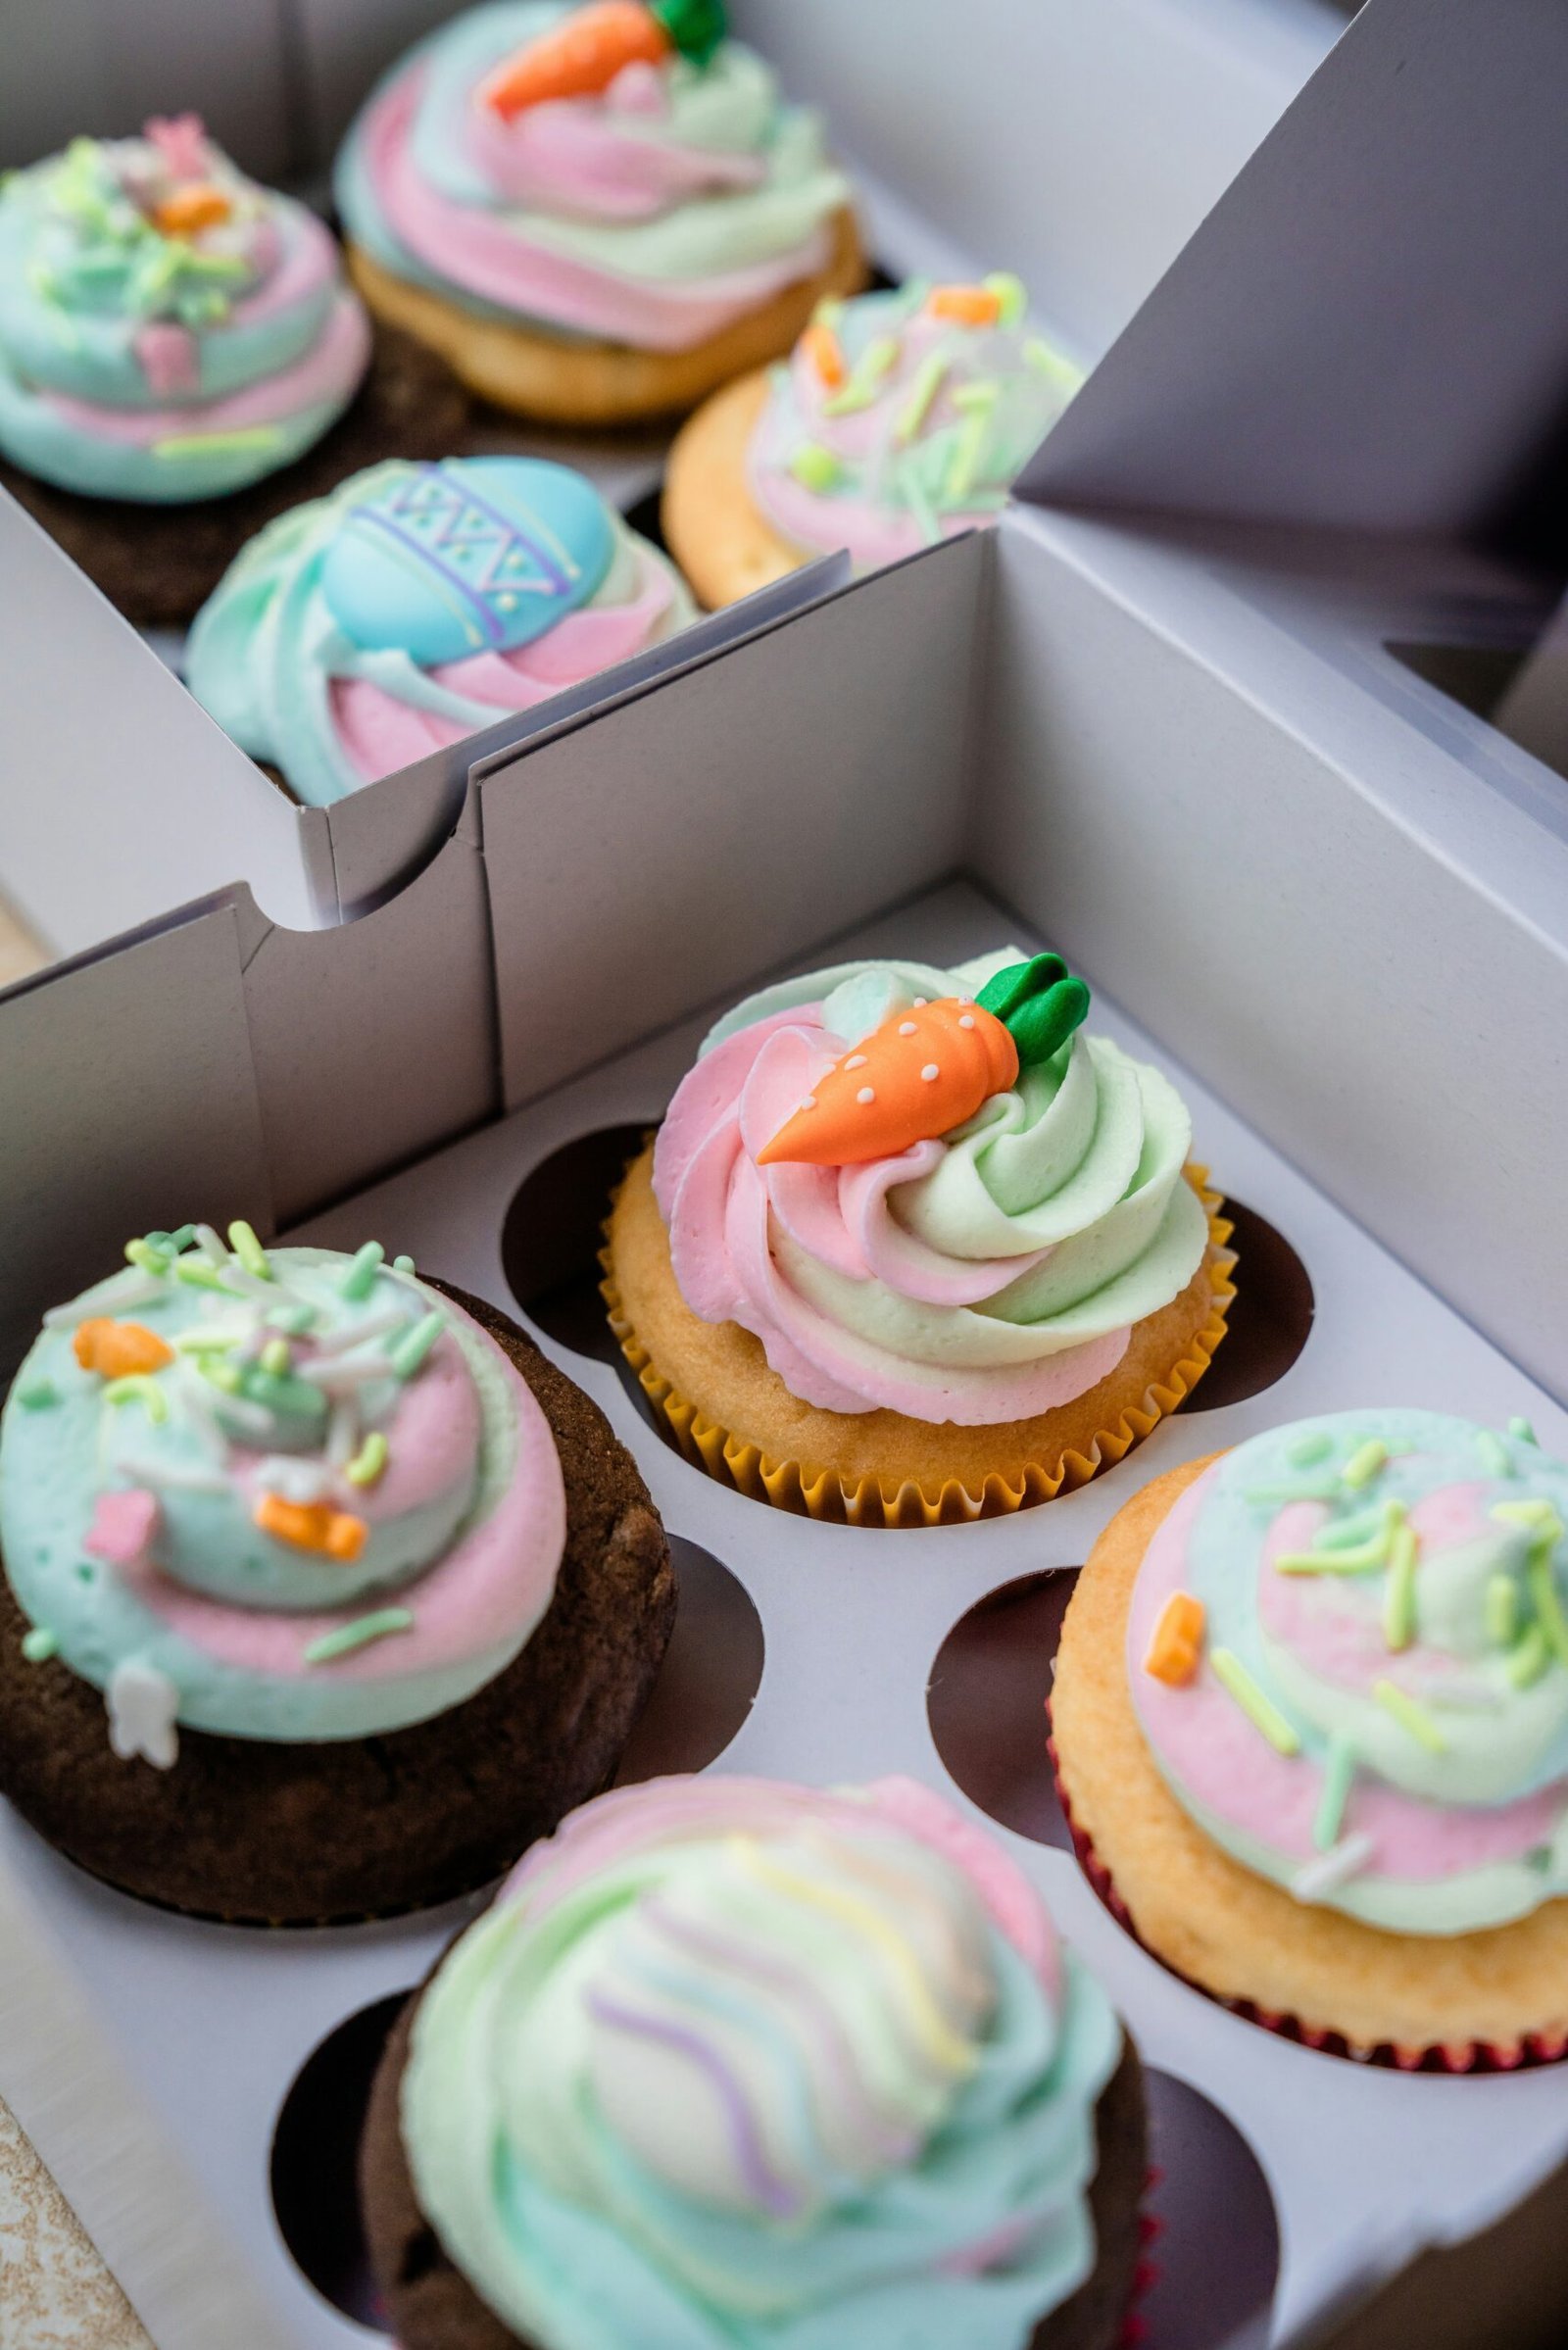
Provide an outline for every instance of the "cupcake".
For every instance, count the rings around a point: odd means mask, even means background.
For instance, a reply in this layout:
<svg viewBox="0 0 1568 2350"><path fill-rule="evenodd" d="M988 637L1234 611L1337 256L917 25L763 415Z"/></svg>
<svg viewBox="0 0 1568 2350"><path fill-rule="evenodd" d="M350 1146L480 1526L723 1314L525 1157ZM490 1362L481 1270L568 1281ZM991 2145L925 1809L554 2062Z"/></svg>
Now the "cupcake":
<svg viewBox="0 0 1568 2350"><path fill-rule="evenodd" d="M220 724L305 805L325 806L439 748L449 746L666 639L697 616L675 569L612 511L584 477L555 463L491 456L417 465L395 461L359 474L326 497L281 515L242 552L195 620L185 651L185 682Z"/></svg>
<svg viewBox="0 0 1568 2350"><path fill-rule="evenodd" d="M1188 1166L1190 1114L1168 1080L1082 1027L1090 992L1056 957L1004 951L947 971L908 961L859 960L787 981L748 998L710 1032L651 1148L630 1167L608 1225L606 1298L624 1349L689 1455L749 1493L818 1516L890 1526L955 1522L1049 1498L1117 1459L1197 1383L1223 1334L1229 1260L1200 1170Z"/></svg>
<svg viewBox="0 0 1568 2350"><path fill-rule="evenodd" d="M401 445L398 427L461 429L466 403L419 347L390 336L365 391L372 335L364 308L343 281L338 249L323 224L301 205L243 177L189 117L151 121L139 139L75 139L65 153L9 175L0 186L0 475L132 619L147 625L186 620L245 537L278 505ZM302 476L299 464L348 412L352 412L320 456L331 469Z"/></svg>
<svg viewBox="0 0 1568 2350"><path fill-rule="evenodd" d="M755 2350L895 2342L905 2350L1113 2350L1138 2277L1145 2131L1140 2063L1102 1991L1061 1943L1032 1887L991 1839L931 1792L905 1779L827 1792L741 1778L660 1780L589 1804L509 1877L492 1908L450 1949L394 2032L372 2092L362 2157L363 2203L373 2262L402 2350L564 2350L634 2342Z"/></svg>
<svg viewBox="0 0 1568 2350"><path fill-rule="evenodd" d="M826 161L816 118L781 104L770 69L725 36L720 0L604 0L580 9L546 0L503 0L462 14L419 44L376 88L349 133L335 180L354 276L375 314L433 345L477 393L522 414L575 423L609 423L683 410L729 378L787 351L822 295L855 291L865 273L846 181Z"/></svg>
<svg viewBox="0 0 1568 2350"><path fill-rule="evenodd" d="M132 1241L122 1271L47 1316L0 1417L0 1788L42 1836L88 1871L131 1892L185 1911L252 1922L302 1923L393 1912L449 1897L485 1881L609 1779L656 1673L671 1627L675 1593L663 1534L640 1476L595 1406L503 1317L366 1244L353 1257L315 1248L266 1248L238 1222L225 1245L205 1225Z"/></svg>
<svg viewBox="0 0 1568 2350"><path fill-rule="evenodd" d="M850 301L824 300L788 362L747 375L714 394L683 427L671 451L662 505L665 538L706 607L724 606L828 552L847 548L861 571L896 561L963 530L994 521L1016 475L1077 390L1082 374L1032 326L1020 281L1001 273L977 285L934 285L922 280Z"/></svg>
<svg viewBox="0 0 1568 2350"><path fill-rule="evenodd" d="M1384 1408L1296 1422L1156 1479L1121 1510L1095 1546L1069 1607L1056 1668L1053 1716L1059 1784L1095 1873L1150 1950L1201 1988L1317 2044L1458 2070L1563 2053L1568 2032L1568 1467L1544 1455L1523 1420L1502 1434L1435 1412Z"/></svg>

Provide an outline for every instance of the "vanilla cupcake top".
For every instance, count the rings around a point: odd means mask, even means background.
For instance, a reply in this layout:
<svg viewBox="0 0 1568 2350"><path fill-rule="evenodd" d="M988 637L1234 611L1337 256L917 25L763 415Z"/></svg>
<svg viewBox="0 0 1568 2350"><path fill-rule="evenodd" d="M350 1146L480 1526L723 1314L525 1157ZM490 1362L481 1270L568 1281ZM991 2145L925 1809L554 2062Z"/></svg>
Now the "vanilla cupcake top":
<svg viewBox="0 0 1568 2350"><path fill-rule="evenodd" d="M316 1248L264 1248L248 1225L232 1224L226 1243L205 1225L131 1241L122 1270L47 1315L0 1416L0 1556L29 1627L24 1654L38 1665L54 1657L103 1691L115 1751L168 1767L177 1759L177 1727L285 1742L368 1737L430 1718L473 1694L518 1654L550 1604L564 1540L564 1490L552 1434L530 1390L492 1339L467 1315L370 1242L351 1257Z"/></svg>
<svg viewBox="0 0 1568 2350"><path fill-rule="evenodd" d="M417 46L379 84L350 131L336 171L338 207L352 238L384 269L487 317L651 351L688 350L823 267L831 255L831 220L847 201L847 183L826 162L817 118L782 104L769 67L725 37L718 0L615 0L577 9L549 0L498 0L460 15Z"/></svg>
<svg viewBox="0 0 1568 2350"><path fill-rule="evenodd" d="M243 549L195 619L185 652L185 683L228 734L254 757L273 762L303 804L325 806L439 748L447 747L666 639L697 616L675 568L622 520L583 476L545 460L496 457L380 464L271 521Z"/></svg>
<svg viewBox="0 0 1568 2350"><path fill-rule="evenodd" d="M862 960L784 982L749 998L714 1028L673 1100L655 1146L654 1184L684 1302L705 1321L735 1321L760 1339L771 1367L801 1401L846 1413L885 1406L918 1420L985 1426L1034 1416L1087 1392L1117 1367L1135 1325L1178 1297L1200 1268L1208 1242L1205 1208L1184 1174L1192 1123L1179 1094L1157 1071L1081 1029L1090 992L1056 957L1004 951L948 971L912 962Z"/></svg>
<svg viewBox="0 0 1568 2350"><path fill-rule="evenodd" d="M1522 1419L1501 1433L1443 1414L1386 1407L1298 1422L1252 1439L1218 1458L1183 1494L1153 1536L1137 1577L1126 1657L1137 1713L1157 1765L1183 1808L1234 1859L1298 1895L1396 1934L1445 1935L1506 1924L1568 1892L1568 1468L1544 1453Z"/></svg>
<svg viewBox="0 0 1568 2350"><path fill-rule="evenodd" d="M996 519L1012 482L1083 381L1081 371L1052 346L1028 318L1026 292L1017 278L997 273L977 285L934 285L922 279L848 301L824 301L789 361L770 370L767 398L748 449L748 477L753 503L778 533L811 555L846 547L863 568L892 562L964 529Z"/></svg>
<svg viewBox="0 0 1568 2350"><path fill-rule="evenodd" d="M944 1801L907 1780L829 1792L745 1779L662 1780L590 1802L527 1856L487 1914L457 1942L420 1997L401 2095L401 2130L419 2205L450 2257L491 2311L540 2350L596 2350L656 2339L663 2350L799 2350L851 2342L874 2350L1012 2350L1091 2274L1096 2242L1085 2191L1096 2167L1095 2106L1120 2056L1121 2032L1103 1995L1059 1943L1038 1896L998 1847Z"/></svg>
<svg viewBox="0 0 1568 2350"><path fill-rule="evenodd" d="M182 502L232 491L293 461L327 429L355 392L369 356L366 314L341 280L337 248L323 224L298 203L244 178L207 137L197 117L150 121L140 139L75 139L66 151L0 182L0 451L22 467L73 491L144 502Z"/></svg>

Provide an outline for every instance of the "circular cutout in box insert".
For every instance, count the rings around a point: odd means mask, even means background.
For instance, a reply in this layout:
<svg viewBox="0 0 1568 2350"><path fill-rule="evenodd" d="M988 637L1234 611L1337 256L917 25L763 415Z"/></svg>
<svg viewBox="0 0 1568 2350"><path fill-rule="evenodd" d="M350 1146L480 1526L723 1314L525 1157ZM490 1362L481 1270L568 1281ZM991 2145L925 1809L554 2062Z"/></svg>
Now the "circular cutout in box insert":
<svg viewBox="0 0 1568 2350"><path fill-rule="evenodd" d="M573 1138L543 1158L522 1181L508 1209L501 1237L505 1276L518 1304L547 1335L579 1353L616 1366L623 1361L601 1297L599 1253L612 1195L627 1165L645 1144L651 1120L605 1127Z"/></svg>
<svg viewBox="0 0 1568 2350"><path fill-rule="evenodd" d="M330 2305L360 2325L390 2334L390 2325L373 2281L362 2219L358 2179L359 2143L373 2078L388 2037L406 2001L404 1992L377 2001L345 2019L311 2052L286 2092L274 2130L269 2167L273 2214L285 2246L307 2280Z"/></svg>
<svg viewBox="0 0 1568 2350"><path fill-rule="evenodd" d="M1152 2253L1153 2277L1138 2308L1145 2339L1163 2350L1264 2350L1281 2257L1278 2219L1264 2174L1249 2142L1233 2123L1197 2088L1152 2067L1146 2071L1151 2135L1151 2161L1159 2178L1148 2205L1159 2228Z"/></svg>
<svg viewBox="0 0 1568 2350"><path fill-rule="evenodd" d="M1312 1284L1299 1255L1280 1232L1257 1212L1228 1197L1222 1212L1233 1224L1232 1246L1237 1252L1237 1294L1227 1311L1227 1334L1198 1387L1176 1408L1184 1413L1210 1410L1254 1397L1278 1382L1299 1357L1310 1334L1316 1307Z"/></svg>
<svg viewBox="0 0 1568 2350"><path fill-rule="evenodd" d="M1047 1705L1062 1621L1077 1577L1075 1567L1027 1575L984 1596L947 1634L933 1665L927 1692L928 1722L941 1759L957 1786L995 1822L1034 1840L1070 1851L1073 1841L1057 1797L1048 1748Z"/></svg>
<svg viewBox="0 0 1568 2350"><path fill-rule="evenodd" d="M764 1659L763 1630L755 1602L731 1571L708 1551L683 1537L669 1537L678 1587L678 1606L672 1638L651 1696L622 1756L616 1784L626 1785L672 1773L698 1772L718 1758L743 1727L760 1689Z"/></svg>

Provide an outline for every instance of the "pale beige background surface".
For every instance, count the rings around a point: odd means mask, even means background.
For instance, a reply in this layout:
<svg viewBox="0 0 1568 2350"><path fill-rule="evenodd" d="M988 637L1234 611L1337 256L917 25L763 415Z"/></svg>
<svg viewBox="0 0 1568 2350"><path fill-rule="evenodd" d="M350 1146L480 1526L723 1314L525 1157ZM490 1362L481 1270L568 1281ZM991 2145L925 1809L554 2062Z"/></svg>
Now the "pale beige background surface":
<svg viewBox="0 0 1568 2350"><path fill-rule="evenodd" d="M0 2342L9 2350L152 2350L150 2340L4 2102L0 2100Z"/></svg>

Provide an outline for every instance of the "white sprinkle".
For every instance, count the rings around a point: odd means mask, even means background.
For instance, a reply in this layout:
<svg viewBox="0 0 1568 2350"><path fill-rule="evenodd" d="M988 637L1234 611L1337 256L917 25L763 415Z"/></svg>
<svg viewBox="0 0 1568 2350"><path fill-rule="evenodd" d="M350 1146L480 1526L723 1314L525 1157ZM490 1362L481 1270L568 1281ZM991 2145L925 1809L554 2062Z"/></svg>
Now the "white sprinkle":
<svg viewBox="0 0 1568 2350"><path fill-rule="evenodd" d="M899 1024L898 1033L902 1036L911 1036L917 1034L917 1023L913 1021L906 1021Z"/></svg>
<svg viewBox="0 0 1568 2350"><path fill-rule="evenodd" d="M858 1102L862 1105L867 1105L873 1102L875 1099L874 1089L866 1085L858 1091L857 1098Z"/></svg>
<svg viewBox="0 0 1568 2350"><path fill-rule="evenodd" d="M928 1004L929 999L922 997L915 997L914 1004L916 1008L923 1008Z"/></svg>
<svg viewBox="0 0 1568 2350"><path fill-rule="evenodd" d="M813 1095L808 1095L802 1103L802 1107L808 1110L817 1106L817 1098Z"/></svg>
<svg viewBox="0 0 1568 2350"><path fill-rule="evenodd" d="M867 1056L863 1053L856 1053L849 1056L844 1063L845 1069L853 1070L866 1065Z"/></svg>
<svg viewBox="0 0 1568 2350"><path fill-rule="evenodd" d="M179 1693L168 1676L143 1661L129 1659L118 1665L109 1680L105 1693L111 1748L123 1761L143 1756L158 1769L170 1769L178 1757L178 1738L175 1721Z"/></svg>
<svg viewBox="0 0 1568 2350"><path fill-rule="evenodd" d="M48 1309L43 1316L44 1327L51 1329L72 1329L111 1308L122 1310L147 1302L165 1294L162 1280L147 1275L136 1268L126 1267L124 1274L117 1274L92 1288L68 1304Z"/></svg>
<svg viewBox="0 0 1568 2350"><path fill-rule="evenodd" d="M214 1390L215 1409L221 1419L225 1418L246 1434L266 1439L273 1433L275 1424L274 1417L270 1410L249 1398Z"/></svg>
<svg viewBox="0 0 1568 2350"><path fill-rule="evenodd" d="M960 1016L957 1024L961 1029L972 1030L976 1027L975 1017L971 1014L965 1013Z"/></svg>
<svg viewBox="0 0 1568 2350"><path fill-rule="evenodd" d="M189 1357L178 1356L173 1367L173 1376L177 1384L179 1398L200 1432L217 1452L220 1462L227 1460L228 1441L214 1411L215 1393Z"/></svg>
<svg viewBox="0 0 1568 2350"><path fill-rule="evenodd" d="M1320 1857L1300 1868L1292 1879L1290 1889L1297 1900L1306 1903L1318 1901L1366 1868L1375 1848L1373 1836L1363 1832L1345 1837Z"/></svg>
<svg viewBox="0 0 1568 2350"><path fill-rule="evenodd" d="M334 1402L330 1413L325 1450L325 1460L335 1470L343 1469L358 1451L360 1427L358 1409L351 1397L344 1397Z"/></svg>
<svg viewBox="0 0 1568 2350"><path fill-rule="evenodd" d="M298 1366L298 1377L333 1395L378 1380L394 1377L389 1361L383 1353L358 1360L348 1356L322 1363L311 1362Z"/></svg>
<svg viewBox="0 0 1568 2350"><path fill-rule="evenodd" d="M323 1361L345 1354L356 1346L386 1335L389 1331L407 1325L409 1318L406 1306L395 1306L366 1318L360 1324L315 1343L313 1360Z"/></svg>
<svg viewBox="0 0 1568 2350"><path fill-rule="evenodd" d="M332 1474L322 1462L297 1456L270 1456L261 1462L256 1472L256 1483L264 1491L291 1503L310 1505L326 1497L333 1488Z"/></svg>
<svg viewBox="0 0 1568 2350"><path fill-rule="evenodd" d="M210 1224L198 1224L195 1233L196 1245L205 1258L216 1266L228 1266L229 1253L222 1240Z"/></svg>
<svg viewBox="0 0 1568 2350"><path fill-rule="evenodd" d="M923 1066L920 1072L922 1080L929 1082L937 1079L940 1075L940 1068L938 1063L928 1063Z"/></svg>
<svg viewBox="0 0 1568 2350"><path fill-rule="evenodd" d="M224 1494L229 1490L227 1478L216 1471L205 1471L163 1462L147 1461L122 1454L116 1458L115 1467L136 1485L151 1488L161 1486L179 1491Z"/></svg>

